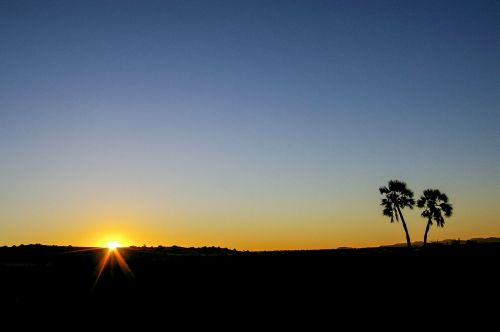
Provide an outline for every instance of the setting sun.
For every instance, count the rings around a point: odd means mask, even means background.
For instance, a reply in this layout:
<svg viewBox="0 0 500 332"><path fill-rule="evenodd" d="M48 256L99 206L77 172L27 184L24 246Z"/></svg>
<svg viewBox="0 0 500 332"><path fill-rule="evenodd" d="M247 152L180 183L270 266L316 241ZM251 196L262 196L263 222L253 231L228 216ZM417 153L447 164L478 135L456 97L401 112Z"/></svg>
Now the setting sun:
<svg viewBox="0 0 500 332"><path fill-rule="evenodd" d="M115 241L111 241L107 243L107 247L111 250L114 250L122 246L121 245L121 244Z"/></svg>

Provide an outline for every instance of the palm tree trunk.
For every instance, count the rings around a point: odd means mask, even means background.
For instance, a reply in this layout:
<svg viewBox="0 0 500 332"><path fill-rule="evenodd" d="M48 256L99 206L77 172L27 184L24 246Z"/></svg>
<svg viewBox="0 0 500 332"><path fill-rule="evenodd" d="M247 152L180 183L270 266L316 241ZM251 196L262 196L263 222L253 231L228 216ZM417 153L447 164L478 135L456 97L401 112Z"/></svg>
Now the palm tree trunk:
<svg viewBox="0 0 500 332"><path fill-rule="evenodd" d="M401 219L406 236L407 244L408 248L411 249L411 242L410 237L406 224L405 220L401 211L399 207L399 206L396 205L397 210Z"/></svg>
<svg viewBox="0 0 500 332"><path fill-rule="evenodd" d="M426 227L426 228L424 236L424 247L426 246L427 240L428 231L429 231L431 223L431 218L429 218L428 223Z"/></svg>

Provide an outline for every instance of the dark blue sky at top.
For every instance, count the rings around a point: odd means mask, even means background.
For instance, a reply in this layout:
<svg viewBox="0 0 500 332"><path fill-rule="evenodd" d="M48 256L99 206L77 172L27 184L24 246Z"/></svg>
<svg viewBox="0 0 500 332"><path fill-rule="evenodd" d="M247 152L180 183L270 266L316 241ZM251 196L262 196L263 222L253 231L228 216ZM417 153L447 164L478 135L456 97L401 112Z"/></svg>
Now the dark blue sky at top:
<svg viewBox="0 0 500 332"><path fill-rule="evenodd" d="M3 197L11 197L14 185L27 180L52 188L67 173L61 188L78 180L68 180L71 175L96 184L109 177L118 182L131 178L130 174L144 173L136 187L171 177L172 188L207 188L225 186L227 196L242 194L252 183L267 190L280 186L289 191L292 182L307 196L308 185L319 184L331 188L370 179L375 183L396 176L427 180L455 173L454 180L471 173L493 175L499 170L500 84L500 1L6 1L0 1L0 144Z"/></svg>

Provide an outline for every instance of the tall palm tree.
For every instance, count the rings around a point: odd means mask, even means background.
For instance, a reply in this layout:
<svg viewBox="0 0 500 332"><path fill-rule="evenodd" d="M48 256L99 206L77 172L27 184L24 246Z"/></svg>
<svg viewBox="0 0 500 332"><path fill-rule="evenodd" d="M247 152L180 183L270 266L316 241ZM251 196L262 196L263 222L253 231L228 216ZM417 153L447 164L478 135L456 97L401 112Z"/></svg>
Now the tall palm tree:
<svg viewBox="0 0 500 332"><path fill-rule="evenodd" d="M448 198L446 194L442 193L438 190L434 189L426 189L421 197L417 200L417 206L425 210L421 213L422 217L427 218L427 224L424 236L424 245L426 247L428 231L435 220L437 227L444 227L445 222L444 217L451 217L453 208L452 205L448 203Z"/></svg>
<svg viewBox="0 0 500 332"><path fill-rule="evenodd" d="M383 197L380 205L383 206L383 215L390 217L391 224L395 220L399 222L400 218L406 235L406 237L408 248L411 248L411 242L406 223L401 210L406 207L413 209L415 202L413 198L413 192L409 189L407 187L406 183L398 180L390 180L388 186L379 188L380 193L385 196Z"/></svg>

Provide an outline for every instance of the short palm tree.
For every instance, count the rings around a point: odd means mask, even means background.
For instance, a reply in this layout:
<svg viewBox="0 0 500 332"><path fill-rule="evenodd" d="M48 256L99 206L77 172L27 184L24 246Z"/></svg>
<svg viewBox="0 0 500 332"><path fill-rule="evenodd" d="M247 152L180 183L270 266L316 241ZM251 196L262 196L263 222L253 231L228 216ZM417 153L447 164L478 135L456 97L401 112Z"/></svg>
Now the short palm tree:
<svg viewBox="0 0 500 332"><path fill-rule="evenodd" d="M408 206L411 210L415 204L413 197L413 192L409 189L407 187L406 183L398 180L390 180L388 186L379 188L380 193L385 196L383 197L380 205L383 206L383 215L390 217L391 223L395 220L399 222L400 218L406 235L406 237L408 248L411 248L411 242L406 223L401 210Z"/></svg>
<svg viewBox="0 0 500 332"><path fill-rule="evenodd" d="M445 222L444 217L451 217L453 208L452 205L448 203L448 198L446 194L442 193L438 190L434 189L426 189L421 197L417 200L417 206L425 210L421 213L422 217L427 218L427 224L424 236L424 245L426 247L428 231L435 220L437 227L444 227Z"/></svg>

